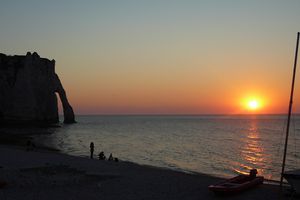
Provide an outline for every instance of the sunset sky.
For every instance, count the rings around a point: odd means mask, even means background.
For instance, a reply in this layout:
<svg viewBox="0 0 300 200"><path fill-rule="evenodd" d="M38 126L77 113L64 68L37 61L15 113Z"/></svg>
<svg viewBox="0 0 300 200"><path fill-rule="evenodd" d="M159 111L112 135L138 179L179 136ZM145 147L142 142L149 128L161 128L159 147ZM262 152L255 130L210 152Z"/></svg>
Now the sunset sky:
<svg viewBox="0 0 300 200"><path fill-rule="evenodd" d="M36 51L40 56L56 60L56 70L63 83L70 101L77 114L235 114L258 113L287 113L296 39L296 35L300 28L300 1L292 0L242 0L212 1L188 0L182 1L172 0L134 0L105 1L95 0L60 0L47 1L41 0L2 0L0 8L0 45L2 53L13 55ZM295 103L295 111L300 112L300 71L297 76Z"/></svg>

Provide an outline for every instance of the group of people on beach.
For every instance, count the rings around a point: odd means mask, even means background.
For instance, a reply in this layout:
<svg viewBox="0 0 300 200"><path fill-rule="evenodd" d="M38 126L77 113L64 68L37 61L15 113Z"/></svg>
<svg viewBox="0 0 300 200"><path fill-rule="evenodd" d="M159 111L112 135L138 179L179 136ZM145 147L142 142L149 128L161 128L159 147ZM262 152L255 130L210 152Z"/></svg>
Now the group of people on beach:
<svg viewBox="0 0 300 200"><path fill-rule="evenodd" d="M93 159L94 159L94 144L92 141L90 144L90 158ZM101 160L106 160L106 157L103 151L101 151L98 155L98 159ZM113 161L117 162L119 161L118 158L115 157L115 159L112 155L112 154L111 152L107 160L109 161Z"/></svg>

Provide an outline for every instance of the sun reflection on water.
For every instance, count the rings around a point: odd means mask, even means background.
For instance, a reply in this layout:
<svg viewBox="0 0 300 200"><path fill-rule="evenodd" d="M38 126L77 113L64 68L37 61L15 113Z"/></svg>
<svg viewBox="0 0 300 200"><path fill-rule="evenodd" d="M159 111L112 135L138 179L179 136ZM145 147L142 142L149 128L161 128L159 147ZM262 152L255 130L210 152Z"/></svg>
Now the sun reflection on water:
<svg viewBox="0 0 300 200"><path fill-rule="evenodd" d="M258 172L259 175L264 175L264 162L265 164L264 149L262 143L260 133L257 124L256 120L251 120L249 127L245 132L246 135L242 138L241 153L240 151L241 157L241 161L238 166L234 171L240 174L248 174L250 169L256 168Z"/></svg>

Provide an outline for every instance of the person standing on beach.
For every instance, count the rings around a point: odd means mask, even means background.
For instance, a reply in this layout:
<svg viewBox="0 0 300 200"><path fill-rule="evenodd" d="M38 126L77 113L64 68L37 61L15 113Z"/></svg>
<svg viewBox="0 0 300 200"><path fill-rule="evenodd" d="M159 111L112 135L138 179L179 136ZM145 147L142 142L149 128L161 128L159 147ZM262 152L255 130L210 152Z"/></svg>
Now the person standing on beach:
<svg viewBox="0 0 300 200"><path fill-rule="evenodd" d="M111 153L108 159L108 161L113 161L113 158L112 153Z"/></svg>
<svg viewBox="0 0 300 200"><path fill-rule="evenodd" d="M94 144L92 141L90 144L90 158L93 159L94 148Z"/></svg>

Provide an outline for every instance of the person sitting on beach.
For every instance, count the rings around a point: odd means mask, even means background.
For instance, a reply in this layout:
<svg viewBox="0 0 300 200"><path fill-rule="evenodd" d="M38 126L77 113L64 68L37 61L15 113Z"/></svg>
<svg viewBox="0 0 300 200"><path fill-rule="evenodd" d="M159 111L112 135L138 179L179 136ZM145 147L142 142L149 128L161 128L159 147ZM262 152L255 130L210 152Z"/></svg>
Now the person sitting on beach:
<svg viewBox="0 0 300 200"><path fill-rule="evenodd" d="M35 145L31 140L28 140L26 144L26 151L30 151L34 150L36 146Z"/></svg>
<svg viewBox="0 0 300 200"><path fill-rule="evenodd" d="M30 151L31 149L31 141L29 139L26 144L26 151Z"/></svg>
<svg viewBox="0 0 300 200"><path fill-rule="evenodd" d="M112 153L111 153L108 159L108 161L113 161L113 158Z"/></svg>
<svg viewBox="0 0 300 200"><path fill-rule="evenodd" d="M37 149L36 148L36 147L35 143L31 142L32 151L33 150Z"/></svg>
<svg viewBox="0 0 300 200"><path fill-rule="evenodd" d="M249 175L250 178L252 179L256 178L256 174L258 173L256 169L251 169Z"/></svg>
<svg viewBox="0 0 300 200"><path fill-rule="evenodd" d="M106 158L103 151L101 151L98 156L99 158L99 160L105 160Z"/></svg>
<svg viewBox="0 0 300 200"><path fill-rule="evenodd" d="M94 148L94 144L92 141L90 144L90 158L93 159Z"/></svg>

